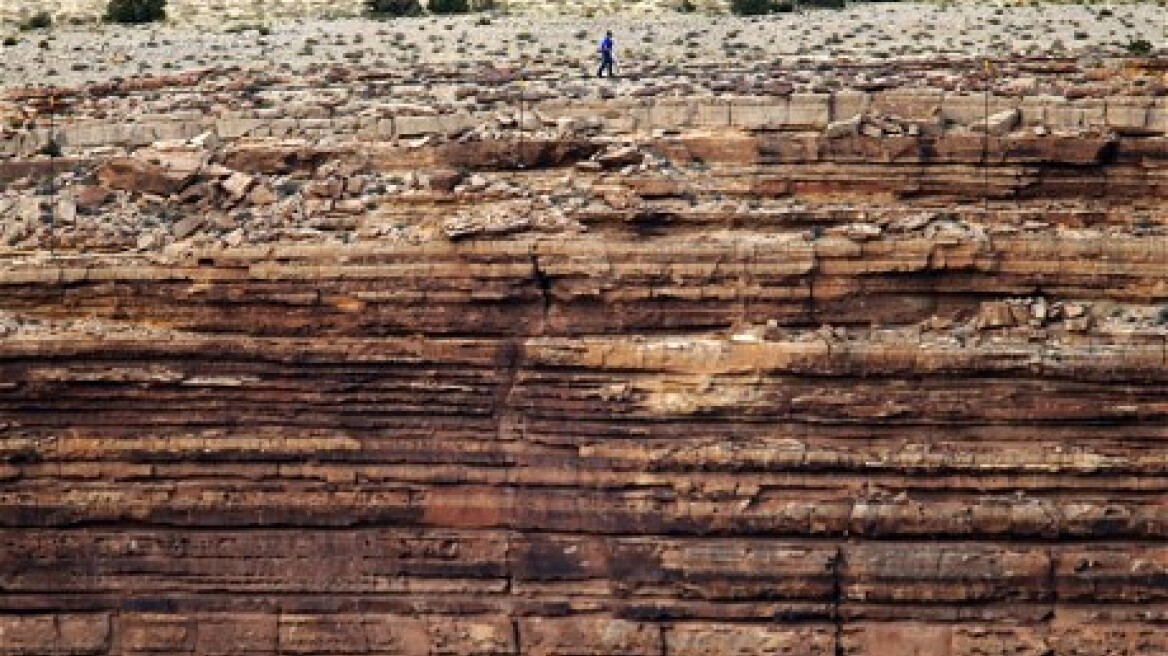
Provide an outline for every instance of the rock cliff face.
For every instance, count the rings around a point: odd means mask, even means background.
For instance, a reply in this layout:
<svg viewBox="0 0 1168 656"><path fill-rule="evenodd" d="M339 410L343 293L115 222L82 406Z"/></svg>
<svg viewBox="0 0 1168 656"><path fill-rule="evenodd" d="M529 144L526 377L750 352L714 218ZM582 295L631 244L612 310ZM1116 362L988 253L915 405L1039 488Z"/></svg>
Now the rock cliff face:
<svg viewBox="0 0 1168 656"><path fill-rule="evenodd" d="M936 106L906 99L895 112L875 97L846 112L833 95L828 110L794 121L792 107L821 107L815 97L693 104L673 115L623 120L529 104L521 116L467 113L456 127L434 119L405 136L403 112L386 133L293 141L197 134L178 143L71 145L51 195L28 176L63 163L25 154L3 161L12 194L0 283L0 655L254 654L623 656L976 654L1157 656L1168 652L1168 455L1168 154L1162 97L1115 102L1094 121L1086 108L1038 99L993 99L1024 106L1016 117L931 119ZM1119 106L1140 108L1139 128L1117 126Z"/></svg>

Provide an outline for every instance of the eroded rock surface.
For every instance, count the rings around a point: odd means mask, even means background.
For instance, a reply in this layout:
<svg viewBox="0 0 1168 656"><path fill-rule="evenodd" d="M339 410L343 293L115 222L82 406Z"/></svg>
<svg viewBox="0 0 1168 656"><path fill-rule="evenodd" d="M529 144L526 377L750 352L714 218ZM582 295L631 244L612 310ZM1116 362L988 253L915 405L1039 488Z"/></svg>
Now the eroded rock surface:
<svg viewBox="0 0 1168 656"><path fill-rule="evenodd" d="M631 86L607 99L570 102L509 81L449 81L375 92L375 79L337 68L331 93L303 93L286 80L252 80L248 93L302 97L296 117L250 105L242 73L123 81L100 89L11 92L24 113L0 165L3 256L0 260L0 654L323 654L612 656L982 654L1154 656L1165 653L1166 457L1159 446L1168 436L1168 116L1163 96L1053 97L922 89L773 94L747 85L739 95L642 99ZM197 89L222 111L153 117L116 111L170 89ZM1079 64L1019 61L1042 84L1074 86Z"/></svg>

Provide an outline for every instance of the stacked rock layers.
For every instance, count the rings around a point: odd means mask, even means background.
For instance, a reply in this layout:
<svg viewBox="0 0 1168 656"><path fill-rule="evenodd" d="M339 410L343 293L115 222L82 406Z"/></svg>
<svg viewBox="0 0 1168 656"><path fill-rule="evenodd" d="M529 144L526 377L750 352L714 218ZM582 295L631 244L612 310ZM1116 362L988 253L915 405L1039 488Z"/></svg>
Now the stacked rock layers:
<svg viewBox="0 0 1168 656"><path fill-rule="evenodd" d="M511 132L470 139L160 144L141 152L89 153L91 209L100 219L116 197L147 212L161 200L179 209L167 248L136 248L136 232L88 243L86 232L38 233L0 264L0 655L251 654L616 656L974 654L1150 656L1168 651L1166 458L1160 446L1168 437L1168 149L1162 133L1090 129L1038 137L1022 122L999 130L866 128L889 118L863 114L852 123L806 126L605 126L537 139ZM255 241L215 237L224 216L261 203L254 194L279 175L305 184L305 225ZM339 173L415 177L351 211ZM395 237L370 229L372 219L405 222ZM566 188L585 199L557 201Z"/></svg>

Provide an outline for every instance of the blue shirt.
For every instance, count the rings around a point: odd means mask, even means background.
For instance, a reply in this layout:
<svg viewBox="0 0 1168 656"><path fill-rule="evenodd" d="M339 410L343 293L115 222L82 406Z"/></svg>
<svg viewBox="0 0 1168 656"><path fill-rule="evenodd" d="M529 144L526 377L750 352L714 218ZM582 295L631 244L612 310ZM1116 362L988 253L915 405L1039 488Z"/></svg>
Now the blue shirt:
<svg viewBox="0 0 1168 656"><path fill-rule="evenodd" d="M612 37L606 35L602 40L600 44L600 53L607 55L611 55L613 46L613 41Z"/></svg>

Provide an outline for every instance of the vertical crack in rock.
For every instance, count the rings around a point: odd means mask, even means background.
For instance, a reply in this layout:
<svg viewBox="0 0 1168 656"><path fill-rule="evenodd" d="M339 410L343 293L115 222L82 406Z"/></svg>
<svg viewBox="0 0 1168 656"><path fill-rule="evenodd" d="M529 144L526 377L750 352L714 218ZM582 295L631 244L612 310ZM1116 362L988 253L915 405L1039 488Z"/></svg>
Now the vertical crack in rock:
<svg viewBox="0 0 1168 656"><path fill-rule="evenodd" d="M522 654L522 640L520 618L513 613L510 617L510 627L511 643L514 647L514 654Z"/></svg>
<svg viewBox="0 0 1168 656"><path fill-rule="evenodd" d="M521 420L511 408L511 396L525 359L525 343L522 337L512 337L501 343L496 365L499 378L492 409L496 430L496 439L503 443L525 439ZM506 496L505 507L506 518L503 523L504 549L502 560L504 567L504 594L511 595L514 590L514 553L513 545L516 534L517 510L516 498L519 493L518 464L510 456L505 464L507 471L507 484L503 492ZM519 626L514 626L516 633Z"/></svg>
<svg viewBox="0 0 1168 656"><path fill-rule="evenodd" d="M821 235L821 229L818 225L811 228L811 245L810 252L811 262L806 274L808 294L807 299L807 322L813 324L818 323L816 290L815 288L817 277L821 267L819 250L817 246L818 240Z"/></svg>
<svg viewBox="0 0 1168 656"><path fill-rule="evenodd" d="M1057 551L1053 548L1048 548L1047 554L1048 562L1048 567L1046 584L1049 591L1049 602L1046 620L1047 626L1049 631L1049 624L1057 619L1057 611L1059 602L1058 581L1058 570L1059 560Z"/></svg>
<svg viewBox="0 0 1168 656"><path fill-rule="evenodd" d="M842 545L837 545L834 553L829 562L832 574L831 607L831 619L833 626L834 656L845 656L845 650L843 642L843 619L842 615L843 593L842 571L844 560L844 553Z"/></svg>
<svg viewBox="0 0 1168 656"><path fill-rule="evenodd" d="M541 269L539 257L533 248L530 255L532 274L532 279L540 293L542 304L542 314L541 333L546 323L552 302L551 289L551 278Z"/></svg>
<svg viewBox="0 0 1168 656"><path fill-rule="evenodd" d="M525 341L521 336L504 339L500 344L495 366L499 381L493 400L492 410L496 419L505 416L509 409L510 397L524 359Z"/></svg>

